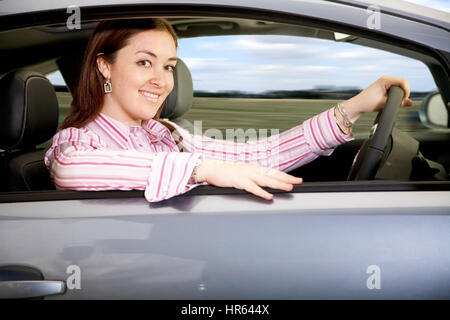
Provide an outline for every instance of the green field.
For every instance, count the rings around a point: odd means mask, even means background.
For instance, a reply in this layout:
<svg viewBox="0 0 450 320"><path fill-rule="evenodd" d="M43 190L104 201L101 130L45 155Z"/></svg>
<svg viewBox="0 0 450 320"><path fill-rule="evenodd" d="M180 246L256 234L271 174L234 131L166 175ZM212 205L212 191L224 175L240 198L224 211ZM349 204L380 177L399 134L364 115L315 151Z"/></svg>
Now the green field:
<svg viewBox="0 0 450 320"><path fill-rule="evenodd" d="M259 129L268 129L269 134L271 129L277 129L281 132L299 124L305 120L331 107L336 104L338 100L291 99L265 99L231 98L211 98L195 97L192 108L182 117L192 123L196 120L202 120L202 128L203 132L211 128L221 129L225 137L225 129L242 128L244 131L250 128ZM402 109L399 114L396 126L403 131L419 131L427 129L418 120L417 112L420 106L420 101L415 101L412 107ZM377 114L373 113L364 115L357 121L353 129L356 137L366 137L376 115ZM70 105L71 97L69 93L58 93L58 100L61 106L60 121L64 118Z"/></svg>

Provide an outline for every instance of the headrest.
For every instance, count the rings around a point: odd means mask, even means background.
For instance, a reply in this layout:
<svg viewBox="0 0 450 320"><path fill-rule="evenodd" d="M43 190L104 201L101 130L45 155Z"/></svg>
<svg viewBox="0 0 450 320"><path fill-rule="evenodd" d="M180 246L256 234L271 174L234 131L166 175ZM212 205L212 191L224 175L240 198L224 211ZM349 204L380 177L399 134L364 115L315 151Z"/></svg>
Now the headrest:
<svg viewBox="0 0 450 320"><path fill-rule="evenodd" d="M188 68L184 62L180 59L178 59L175 70L174 75L174 87L172 91L166 99L166 102L160 115L160 118L167 118L171 120L179 117L189 110L191 108L193 100L193 84L191 74Z"/></svg>
<svg viewBox="0 0 450 320"><path fill-rule="evenodd" d="M56 133L58 122L58 101L53 86L46 77L36 72L30 71L16 71L7 74L0 81L0 149L8 150L34 147L48 140Z"/></svg>

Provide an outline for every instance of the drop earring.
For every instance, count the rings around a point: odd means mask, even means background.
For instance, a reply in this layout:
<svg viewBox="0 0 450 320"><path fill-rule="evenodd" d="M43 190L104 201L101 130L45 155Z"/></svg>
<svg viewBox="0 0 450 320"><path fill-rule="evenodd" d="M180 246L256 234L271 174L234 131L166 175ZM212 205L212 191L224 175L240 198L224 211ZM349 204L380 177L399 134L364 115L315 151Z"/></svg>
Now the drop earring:
<svg viewBox="0 0 450 320"><path fill-rule="evenodd" d="M106 80L105 84L104 82L104 92L105 94L113 92L112 91L112 84L109 80Z"/></svg>

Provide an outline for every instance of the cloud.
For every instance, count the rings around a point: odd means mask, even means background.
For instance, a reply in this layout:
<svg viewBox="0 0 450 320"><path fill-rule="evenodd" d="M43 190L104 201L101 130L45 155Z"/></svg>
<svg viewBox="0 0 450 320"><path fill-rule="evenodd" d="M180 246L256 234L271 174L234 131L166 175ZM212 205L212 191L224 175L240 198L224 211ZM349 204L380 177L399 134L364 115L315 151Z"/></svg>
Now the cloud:
<svg viewBox="0 0 450 320"><path fill-rule="evenodd" d="M191 72L198 71L205 73L208 72L217 72L223 70L228 70L229 68L233 68L237 66L237 65L227 58L204 58L189 57L185 58L182 58L188 67Z"/></svg>
<svg viewBox="0 0 450 320"><path fill-rule="evenodd" d="M323 45L315 43L318 40L308 41L311 39L288 36L265 36L257 35L255 36L247 36L235 37L231 36L215 37L210 37L209 41L202 43L198 43L192 48L203 54L207 53L214 54L220 54L224 56L232 54L238 47L241 53L241 58L244 56L248 58L279 59L298 59L313 58L320 54L324 49Z"/></svg>
<svg viewBox="0 0 450 320"><path fill-rule="evenodd" d="M321 85L348 86L365 88L383 74L407 78L413 90L422 91L433 90L436 86L427 67L421 62L388 52L347 43L301 37L270 35L265 36L254 35L252 36L230 36L181 39L179 56L184 60L192 72L195 90L217 91L230 90L239 90L253 92L258 92L270 90L290 90L309 89Z"/></svg>
<svg viewBox="0 0 450 320"><path fill-rule="evenodd" d="M346 43L338 43L330 40L316 39L288 36L259 36L223 37L210 37L209 41L197 45L195 49L204 54L206 49L211 56L219 54L230 59L236 58L236 52L239 51L239 60L254 61L266 61L272 63L279 61L287 61L291 64L315 63L320 60L329 64L340 63L343 59L348 60L365 60L385 59L393 56L394 54L375 49L362 47L357 45Z"/></svg>
<svg viewBox="0 0 450 320"><path fill-rule="evenodd" d="M405 0L405 1L417 4L436 9L444 11L450 12L450 4L448 0Z"/></svg>
<svg viewBox="0 0 450 320"><path fill-rule="evenodd" d="M316 59L319 57L327 55L327 46L319 40L320 41L307 41L311 39L283 36L274 37L254 36L254 37L236 40L233 44L235 46L241 48L244 54L255 57L273 60L295 60L300 61Z"/></svg>

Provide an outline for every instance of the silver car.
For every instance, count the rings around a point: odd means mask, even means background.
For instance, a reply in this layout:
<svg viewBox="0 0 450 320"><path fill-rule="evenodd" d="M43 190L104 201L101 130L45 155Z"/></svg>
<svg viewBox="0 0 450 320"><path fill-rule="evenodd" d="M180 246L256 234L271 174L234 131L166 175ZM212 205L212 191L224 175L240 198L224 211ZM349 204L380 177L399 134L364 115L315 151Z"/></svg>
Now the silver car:
<svg viewBox="0 0 450 320"><path fill-rule="evenodd" d="M450 13L399 1L323 1L151 0L85 0L79 8L70 1L35 1L27 3L7 0L0 1L0 133L1 165L0 220L0 298L95 299L450 299ZM411 82L424 73L423 81L412 87L414 106L399 112L398 92L392 89L384 113L366 116L355 130L355 140L340 146L331 154L290 172L306 181L289 192L276 191L273 201L262 200L241 190L203 186L161 202L147 203L142 191L83 191L55 190L42 158L68 107L87 40L98 20L154 16L167 18L180 36L180 58L186 63L176 71L176 87L163 115L193 131L196 120L203 120L203 129L251 128L285 130L362 88L364 82L355 78L365 75L373 80L392 70L403 70ZM257 71L251 66L275 51L284 58ZM291 70L303 70L303 79L293 78L299 89L289 87ZM225 56L233 43L246 54ZM336 59L333 66L319 67L316 59ZM242 83L255 86L252 92L237 92ZM348 84L352 87L326 87L331 83ZM297 66L299 54L309 67ZM271 83L258 81L269 74ZM281 83L290 90L278 90ZM322 71L323 78L313 80ZM356 70L351 64L361 63Z"/></svg>

